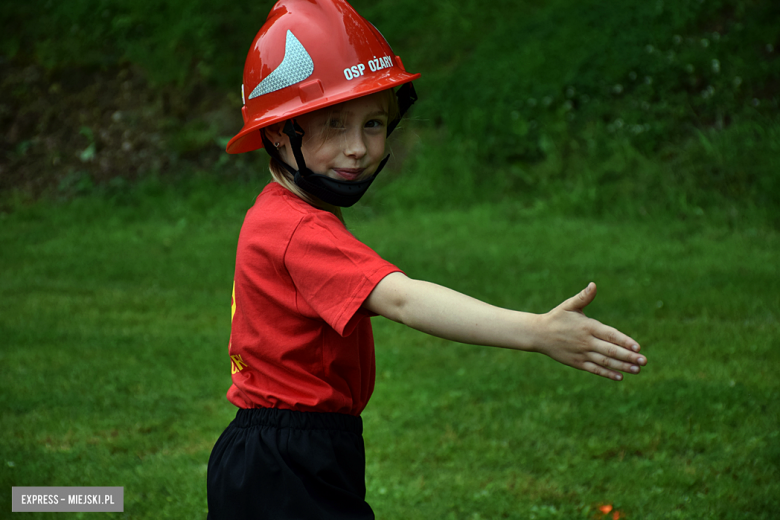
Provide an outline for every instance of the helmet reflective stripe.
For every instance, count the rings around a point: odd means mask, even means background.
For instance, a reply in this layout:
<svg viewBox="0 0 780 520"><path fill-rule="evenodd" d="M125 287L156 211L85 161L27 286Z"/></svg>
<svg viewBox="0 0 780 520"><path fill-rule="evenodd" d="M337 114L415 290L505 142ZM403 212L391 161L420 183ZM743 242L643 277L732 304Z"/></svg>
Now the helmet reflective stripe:
<svg viewBox="0 0 780 520"><path fill-rule="evenodd" d="M313 74L314 68L314 64L311 57L303 46L289 29L286 34L285 52L283 60L280 65L260 82L249 95L248 99L252 99L287 87L303 81Z"/></svg>

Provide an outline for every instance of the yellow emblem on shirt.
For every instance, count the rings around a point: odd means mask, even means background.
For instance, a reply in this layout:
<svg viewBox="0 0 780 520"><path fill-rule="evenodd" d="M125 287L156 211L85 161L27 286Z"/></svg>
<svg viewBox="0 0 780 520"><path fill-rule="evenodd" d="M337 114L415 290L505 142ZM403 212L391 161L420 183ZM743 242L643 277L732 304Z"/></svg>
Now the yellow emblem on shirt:
<svg viewBox="0 0 780 520"><path fill-rule="evenodd" d="M240 355L230 355L231 361L231 374L234 374L240 371L247 366Z"/></svg>
<svg viewBox="0 0 780 520"><path fill-rule="evenodd" d="M235 374L239 372L243 369L247 367L246 363L242 359L240 354L236 355L230 355L231 363L231 374ZM235 285L235 282L234 280L232 292L231 309L231 324L236 311ZM232 345L232 333L229 343L229 351Z"/></svg>
<svg viewBox="0 0 780 520"><path fill-rule="evenodd" d="M234 280L232 292L231 307L231 324L236 311L235 285L235 281Z"/></svg>

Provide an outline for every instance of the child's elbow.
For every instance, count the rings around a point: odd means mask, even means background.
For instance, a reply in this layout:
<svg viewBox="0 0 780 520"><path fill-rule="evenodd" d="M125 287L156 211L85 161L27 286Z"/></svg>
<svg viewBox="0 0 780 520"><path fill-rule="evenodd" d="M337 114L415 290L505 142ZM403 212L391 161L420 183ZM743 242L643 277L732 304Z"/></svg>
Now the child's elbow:
<svg viewBox="0 0 780 520"><path fill-rule="evenodd" d="M406 323L405 314L407 310L408 296L408 291L404 288L413 281L400 272L394 272L382 279L368 296L363 305L369 311L400 323Z"/></svg>

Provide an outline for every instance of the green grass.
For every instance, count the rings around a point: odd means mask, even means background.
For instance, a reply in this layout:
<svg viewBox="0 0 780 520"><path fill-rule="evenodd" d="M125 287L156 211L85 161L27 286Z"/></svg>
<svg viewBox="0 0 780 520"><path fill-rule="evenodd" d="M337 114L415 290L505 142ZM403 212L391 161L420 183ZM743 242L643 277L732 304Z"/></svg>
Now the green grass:
<svg viewBox="0 0 780 520"><path fill-rule="evenodd" d="M378 371L376 392L365 413L368 498L380 518L590 518L599 504L611 503L629 518L772 518L780 507L779 435L780 387L772 370L780 360L780 279L777 266L780 237L773 229L716 225L700 220L607 221L563 216L546 208L504 202L450 211L372 212L362 204L346 215L354 233L412 276L441 283L499 305L543 313L594 280L601 292L587 313L636 337L650 361L642 373L618 384L569 369L541 356L449 343L375 318ZM0 440L0 510L10 511L10 486L125 486L125 514L70 514L75 518L201 518L205 512L205 471L210 449L235 412L224 396L230 381L227 345L234 250L243 213L259 187L199 180L176 189L154 181L111 195L83 197L66 204L42 203L0 215L0 402L4 435ZM31 519L68 516L40 513ZM384 184L375 199L392 189Z"/></svg>

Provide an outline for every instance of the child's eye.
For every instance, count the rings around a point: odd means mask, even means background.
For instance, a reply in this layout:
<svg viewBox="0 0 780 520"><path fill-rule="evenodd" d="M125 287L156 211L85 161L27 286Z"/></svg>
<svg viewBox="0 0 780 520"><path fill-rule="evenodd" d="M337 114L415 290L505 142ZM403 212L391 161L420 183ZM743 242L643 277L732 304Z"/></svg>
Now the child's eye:
<svg viewBox="0 0 780 520"><path fill-rule="evenodd" d="M340 129L344 127L343 123L344 122L339 119L330 119L329 124L330 128L336 129Z"/></svg>
<svg viewBox="0 0 780 520"><path fill-rule="evenodd" d="M367 122L366 125L367 128L378 128L383 126L384 122L383 121L374 119Z"/></svg>

